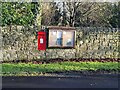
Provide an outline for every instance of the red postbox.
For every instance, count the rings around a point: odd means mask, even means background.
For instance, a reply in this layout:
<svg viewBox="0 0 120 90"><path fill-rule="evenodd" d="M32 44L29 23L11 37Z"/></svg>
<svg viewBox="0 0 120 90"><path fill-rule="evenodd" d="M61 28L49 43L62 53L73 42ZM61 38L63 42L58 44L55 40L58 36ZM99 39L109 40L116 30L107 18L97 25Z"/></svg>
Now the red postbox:
<svg viewBox="0 0 120 90"><path fill-rule="evenodd" d="M42 31L38 32L38 50L46 50L46 32Z"/></svg>

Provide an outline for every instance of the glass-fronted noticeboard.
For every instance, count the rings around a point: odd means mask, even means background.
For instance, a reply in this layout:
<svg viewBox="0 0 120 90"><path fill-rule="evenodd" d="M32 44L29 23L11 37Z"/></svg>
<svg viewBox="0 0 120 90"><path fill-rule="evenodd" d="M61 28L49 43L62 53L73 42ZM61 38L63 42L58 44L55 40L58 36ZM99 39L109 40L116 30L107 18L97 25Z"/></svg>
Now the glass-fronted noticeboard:
<svg viewBox="0 0 120 90"><path fill-rule="evenodd" d="M49 27L49 31L48 35L49 33L48 38L48 47L52 47L65 48L74 48L75 44L75 36L76 32L75 28L69 27Z"/></svg>

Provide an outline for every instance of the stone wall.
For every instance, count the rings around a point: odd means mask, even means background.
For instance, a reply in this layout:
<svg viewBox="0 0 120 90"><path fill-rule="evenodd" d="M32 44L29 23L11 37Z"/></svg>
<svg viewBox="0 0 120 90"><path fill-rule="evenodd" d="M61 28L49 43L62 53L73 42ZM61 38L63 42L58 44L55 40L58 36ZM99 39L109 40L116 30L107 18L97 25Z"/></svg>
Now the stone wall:
<svg viewBox="0 0 120 90"><path fill-rule="evenodd" d="M120 58L118 57L119 53L119 38L120 30L114 28L110 29L112 28L95 28L89 27L91 28L82 28L78 29L77 36L77 55L78 57L89 58Z"/></svg>
<svg viewBox="0 0 120 90"><path fill-rule="evenodd" d="M31 27L16 26L12 26L10 30L10 27L3 27L2 30L2 37L3 35L2 42L2 47L3 61L18 60L33 60L40 59L59 58L67 58L65 59L74 58L120 58L119 53L120 46L119 45L119 38L120 30L116 28L108 28L88 27L90 28L86 27L75 28L77 29L76 34L76 44L75 49L47 49L46 52L37 50L37 38L35 30Z"/></svg>

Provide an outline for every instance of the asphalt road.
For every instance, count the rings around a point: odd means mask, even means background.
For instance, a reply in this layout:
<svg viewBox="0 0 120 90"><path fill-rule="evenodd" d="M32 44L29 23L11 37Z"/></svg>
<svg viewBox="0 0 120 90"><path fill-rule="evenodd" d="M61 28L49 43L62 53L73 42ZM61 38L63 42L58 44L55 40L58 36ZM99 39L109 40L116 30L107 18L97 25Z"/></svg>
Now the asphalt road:
<svg viewBox="0 0 120 90"><path fill-rule="evenodd" d="M55 77L47 76L49 77L44 76L28 77L2 77L2 88L118 88L120 78L117 77L119 76L109 75L101 75L97 76L93 75L95 76L88 76L70 77L62 76L64 77Z"/></svg>

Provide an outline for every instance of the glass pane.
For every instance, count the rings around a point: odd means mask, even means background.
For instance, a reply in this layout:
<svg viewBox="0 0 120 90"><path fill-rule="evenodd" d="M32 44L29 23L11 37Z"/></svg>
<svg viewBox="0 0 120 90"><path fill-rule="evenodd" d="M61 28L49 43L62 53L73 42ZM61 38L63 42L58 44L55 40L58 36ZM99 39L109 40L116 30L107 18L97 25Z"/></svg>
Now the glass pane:
<svg viewBox="0 0 120 90"><path fill-rule="evenodd" d="M57 35L57 31L55 30L50 30L49 33L49 46L56 46Z"/></svg>
<svg viewBox="0 0 120 90"><path fill-rule="evenodd" d="M63 46L66 47L70 47L68 46L73 47L74 45L74 31L64 31L63 34Z"/></svg>
<svg viewBox="0 0 120 90"><path fill-rule="evenodd" d="M57 39L56 44L59 46L63 45L62 44L62 31L57 31Z"/></svg>
<svg viewBox="0 0 120 90"><path fill-rule="evenodd" d="M54 30L50 30L49 33L49 46L51 47L62 46L62 31Z"/></svg>

